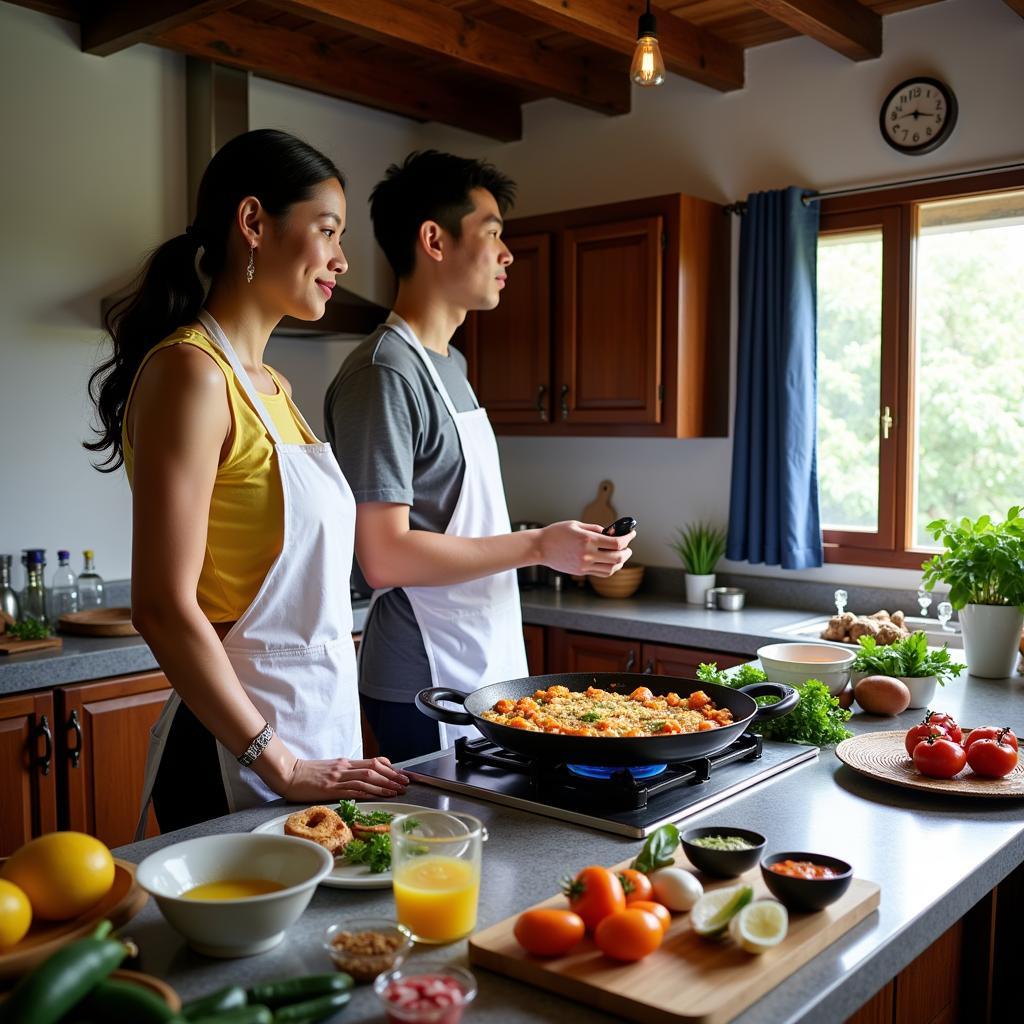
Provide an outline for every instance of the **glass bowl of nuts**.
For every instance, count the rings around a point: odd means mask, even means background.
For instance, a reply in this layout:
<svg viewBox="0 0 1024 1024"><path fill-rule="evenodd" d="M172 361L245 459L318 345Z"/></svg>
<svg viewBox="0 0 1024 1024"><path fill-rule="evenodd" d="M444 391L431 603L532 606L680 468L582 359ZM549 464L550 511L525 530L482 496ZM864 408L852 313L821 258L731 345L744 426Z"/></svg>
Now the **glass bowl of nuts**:
<svg viewBox="0 0 1024 1024"><path fill-rule="evenodd" d="M400 930L394 920L367 917L348 919L325 929L323 945L338 970L348 973L358 983L372 982L380 973L402 965L413 944L412 940Z"/></svg>

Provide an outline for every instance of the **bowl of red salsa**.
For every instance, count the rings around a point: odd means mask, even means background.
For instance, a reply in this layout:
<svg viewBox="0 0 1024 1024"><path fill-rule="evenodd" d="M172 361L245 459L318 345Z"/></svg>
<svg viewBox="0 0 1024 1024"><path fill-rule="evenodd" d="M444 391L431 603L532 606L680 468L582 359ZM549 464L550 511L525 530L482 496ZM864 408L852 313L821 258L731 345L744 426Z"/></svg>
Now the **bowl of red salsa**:
<svg viewBox="0 0 1024 1024"><path fill-rule="evenodd" d="M461 967L411 958L401 966L382 973L374 981L374 989L386 1013L389 1024L458 1024L465 1008L476 997L477 985L472 974Z"/></svg>
<svg viewBox="0 0 1024 1024"><path fill-rule="evenodd" d="M850 864L837 858L821 854L789 851L771 854L761 861L761 872L769 891L782 903L792 910L811 912L820 910L839 899L849 887L852 877L852 868Z"/></svg>

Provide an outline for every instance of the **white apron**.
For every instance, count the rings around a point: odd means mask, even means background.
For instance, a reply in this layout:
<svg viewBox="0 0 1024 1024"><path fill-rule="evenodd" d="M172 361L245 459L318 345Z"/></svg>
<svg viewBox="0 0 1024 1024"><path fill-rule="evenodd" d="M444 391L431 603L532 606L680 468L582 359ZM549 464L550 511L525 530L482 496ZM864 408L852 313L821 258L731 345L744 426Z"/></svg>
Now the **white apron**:
<svg viewBox="0 0 1024 1024"><path fill-rule="evenodd" d="M224 649L249 698L293 754L302 759L360 758L362 747L349 578L353 555L355 500L328 443L285 444L227 337L205 309L198 316L212 341L221 349L274 444L283 497L284 527L281 552L269 570L254 600L223 640ZM216 744L228 805L232 812L278 798L250 768L241 768L233 754ZM182 699L173 692L151 733L137 839L142 838L153 786L174 715Z"/></svg>
<svg viewBox="0 0 1024 1024"><path fill-rule="evenodd" d="M447 687L468 693L486 684L528 676L516 570L509 570L462 583L427 587L403 587L420 628L434 687ZM496 440L484 408L459 413L426 351L405 321L392 312L386 323L419 355L455 424L465 464L461 491L445 533L450 536L483 537L509 533L511 529L502 481ZM458 736L481 737L477 728L438 723L442 749L453 745ZM383 590L374 593L371 606Z"/></svg>

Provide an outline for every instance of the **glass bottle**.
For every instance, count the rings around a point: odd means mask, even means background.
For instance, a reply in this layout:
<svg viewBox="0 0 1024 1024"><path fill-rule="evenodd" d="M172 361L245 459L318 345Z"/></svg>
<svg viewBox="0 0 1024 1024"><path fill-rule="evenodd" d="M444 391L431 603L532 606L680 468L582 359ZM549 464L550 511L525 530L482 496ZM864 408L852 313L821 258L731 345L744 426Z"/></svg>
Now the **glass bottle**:
<svg viewBox="0 0 1024 1024"><path fill-rule="evenodd" d="M70 553L65 550L58 550L59 565L52 578L51 601L51 615L55 620L68 613L76 612L78 608L78 594L76 577L69 565Z"/></svg>
<svg viewBox="0 0 1024 1024"><path fill-rule="evenodd" d="M103 580L95 570L94 561L94 550L88 549L83 551L84 565L83 572L77 577L79 608L83 610L105 606L105 593Z"/></svg>
<svg viewBox="0 0 1024 1024"><path fill-rule="evenodd" d="M20 617L20 613L18 597L11 584L11 572L12 556L8 554L0 554L0 611L16 622Z"/></svg>
<svg viewBox="0 0 1024 1024"><path fill-rule="evenodd" d="M45 560L45 552L39 548L25 552L25 564L27 576L26 585L20 597L21 620L34 620L44 625L48 624L46 604L46 593L44 580Z"/></svg>

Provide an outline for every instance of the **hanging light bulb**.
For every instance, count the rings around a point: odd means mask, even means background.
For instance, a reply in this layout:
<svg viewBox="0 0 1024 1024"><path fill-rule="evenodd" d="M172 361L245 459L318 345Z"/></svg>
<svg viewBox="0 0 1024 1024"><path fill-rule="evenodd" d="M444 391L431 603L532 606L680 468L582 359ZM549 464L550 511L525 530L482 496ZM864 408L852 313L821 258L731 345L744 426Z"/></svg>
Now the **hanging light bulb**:
<svg viewBox="0 0 1024 1024"><path fill-rule="evenodd" d="M641 86L647 87L661 85L665 78L665 68L657 38L656 17L650 13L650 0L647 0L646 13L640 15L638 22L638 38L631 65L630 74L632 81Z"/></svg>

